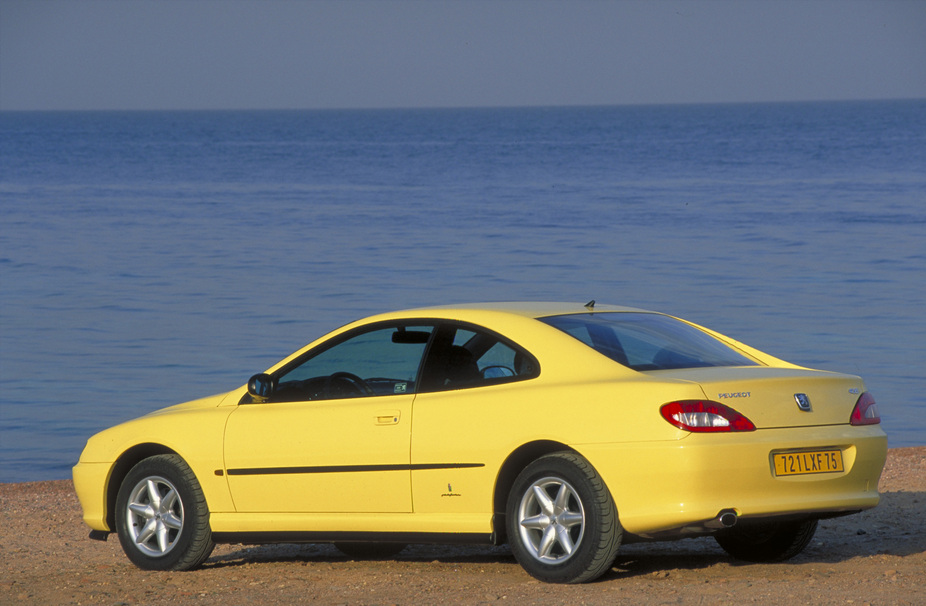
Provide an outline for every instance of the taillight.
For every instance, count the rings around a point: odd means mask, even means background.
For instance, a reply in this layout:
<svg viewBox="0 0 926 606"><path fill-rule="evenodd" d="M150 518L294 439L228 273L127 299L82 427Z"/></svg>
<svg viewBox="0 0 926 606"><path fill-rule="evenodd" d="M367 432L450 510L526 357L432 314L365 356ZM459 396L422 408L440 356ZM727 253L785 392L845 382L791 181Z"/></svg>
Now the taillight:
<svg viewBox="0 0 926 606"><path fill-rule="evenodd" d="M671 424L686 431L695 432L718 432L753 431L757 428L748 418L731 408L717 402L706 400L687 400L668 403L662 406L660 410L663 417Z"/></svg>
<svg viewBox="0 0 926 606"><path fill-rule="evenodd" d="M862 425L879 424L880 418L877 405L873 397L869 392L865 392L859 398L850 416L850 424L856 426Z"/></svg>

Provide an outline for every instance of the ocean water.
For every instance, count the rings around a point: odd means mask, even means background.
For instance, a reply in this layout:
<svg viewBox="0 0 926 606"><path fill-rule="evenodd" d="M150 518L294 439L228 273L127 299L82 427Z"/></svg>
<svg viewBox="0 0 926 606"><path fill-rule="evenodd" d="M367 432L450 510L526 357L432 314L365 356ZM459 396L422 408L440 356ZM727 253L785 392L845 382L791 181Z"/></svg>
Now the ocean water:
<svg viewBox="0 0 926 606"><path fill-rule="evenodd" d="M170 404L232 389L325 331L369 313L423 305L490 300L595 300L664 311L695 321L798 364L862 375L877 399L892 448L926 443L926 101L570 108L252 112L0 113L0 483L67 478L88 436L103 428Z"/></svg>

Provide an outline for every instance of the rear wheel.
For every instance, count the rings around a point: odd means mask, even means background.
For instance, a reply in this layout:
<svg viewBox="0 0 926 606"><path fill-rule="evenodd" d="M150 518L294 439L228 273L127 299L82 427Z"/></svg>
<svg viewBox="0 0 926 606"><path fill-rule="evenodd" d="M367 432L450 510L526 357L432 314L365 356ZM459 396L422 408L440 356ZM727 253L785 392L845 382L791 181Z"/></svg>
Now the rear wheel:
<svg viewBox="0 0 926 606"><path fill-rule="evenodd" d="M529 574L542 581L556 583L580 583L595 579L610 569L620 544L622 532L613 500L602 479L587 460L573 452L562 452L545 456L528 465L515 480L508 499L506 515L509 542L516 559Z"/></svg>
<svg viewBox="0 0 926 606"><path fill-rule="evenodd" d="M743 522L732 528L723 531L715 535L715 540L728 554L738 559L754 562L776 562L790 559L802 551L809 543L814 535L817 525L817 519L812 520L777 522L773 521L763 522Z"/></svg>
<svg viewBox="0 0 926 606"><path fill-rule="evenodd" d="M120 487L116 504L116 527L122 548L131 561L141 568L149 570L187 570L198 566L208 558L214 548L209 525L209 512L201 487L189 466L178 455L159 455L145 459L132 468Z"/></svg>

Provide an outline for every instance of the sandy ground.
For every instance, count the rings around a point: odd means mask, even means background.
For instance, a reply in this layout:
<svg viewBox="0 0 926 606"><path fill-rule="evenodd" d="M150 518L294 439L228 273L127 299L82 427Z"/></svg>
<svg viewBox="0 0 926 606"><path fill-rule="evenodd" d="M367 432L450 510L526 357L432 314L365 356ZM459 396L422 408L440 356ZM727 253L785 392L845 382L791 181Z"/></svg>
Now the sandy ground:
<svg viewBox="0 0 926 606"><path fill-rule="evenodd" d="M790 562L770 565L747 564L730 560L711 538L623 546L612 571L594 583L576 586L548 585L534 580L522 570L505 548L410 546L398 556L387 560L352 560L327 545L218 546L203 568L188 573L146 572L131 566L114 535L106 543L90 540L70 481L0 484L0 604L281 604L300 603L365 605L384 604L685 604L718 603L833 604L926 604L926 447L891 449L880 485L883 500L877 508L860 514L824 521L808 549Z"/></svg>

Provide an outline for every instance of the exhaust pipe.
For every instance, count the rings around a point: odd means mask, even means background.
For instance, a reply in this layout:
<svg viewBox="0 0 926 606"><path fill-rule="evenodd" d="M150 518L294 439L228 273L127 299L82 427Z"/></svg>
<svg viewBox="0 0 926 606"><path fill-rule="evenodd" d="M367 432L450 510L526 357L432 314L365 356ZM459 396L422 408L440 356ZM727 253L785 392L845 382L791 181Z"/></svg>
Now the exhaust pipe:
<svg viewBox="0 0 926 606"><path fill-rule="evenodd" d="M723 513L718 516L718 520L722 526L722 527L727 528L733 527L738 521L738 517L735 511L728 511Z"/></svg>
<svg viewBox="0 0 926 606"><path fill-rule="evenodd" d="M721 529L734 527L738 520L738 515L734 509L726 509L719 512L715 518L707 522L704 526L711 529Z"/></svg>

